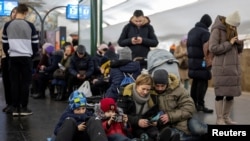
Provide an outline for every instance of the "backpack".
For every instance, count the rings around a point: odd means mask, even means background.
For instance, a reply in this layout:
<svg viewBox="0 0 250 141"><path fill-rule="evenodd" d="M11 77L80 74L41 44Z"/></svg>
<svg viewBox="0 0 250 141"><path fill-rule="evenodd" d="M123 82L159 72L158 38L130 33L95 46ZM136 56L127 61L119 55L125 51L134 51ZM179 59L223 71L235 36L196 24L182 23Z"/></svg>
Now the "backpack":
<svg viewBox="0 0 250 141"><path fill-rule="evenodd" d="M206 67L212 67L212 62L214 55L209 49L209 41L207 41L207 42L203 44L203 47L204 59L206 63ZM221 42L221 30L219 30L219 45Z"/></svg>
<svg viewBox="0 0 250 141"><path fill-rule="evenodd" d="M124 87L127 86L127 85L132 83L136 81L135 80L132 75L134 74L124 73L123 72L124 76L124 77L122 81L121 82L120 87Z"/></svg>
<svg viewBox="0 0 250 141"><path fill-rule="evenodd" d="M133 74L126 73L122 73L124 74L124 77L120 84L120 85L117 89L118 94L121 95L122 95L122 93L125 87L130 84L136 81L135 80L133 77Z"/></svg>

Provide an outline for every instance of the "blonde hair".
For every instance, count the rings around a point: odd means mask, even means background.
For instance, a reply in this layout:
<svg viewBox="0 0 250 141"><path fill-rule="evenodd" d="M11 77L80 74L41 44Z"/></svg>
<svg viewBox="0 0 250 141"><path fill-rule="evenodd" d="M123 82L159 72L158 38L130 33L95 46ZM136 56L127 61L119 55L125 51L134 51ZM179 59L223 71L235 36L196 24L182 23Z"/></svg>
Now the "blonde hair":
<svg viewBox="0 0 250 141"><path fill-rule="evenodd" d="M153 80L151 76L152 75L146 74L140 74L137 78L135 82L136 86L143 85L149 85L153 86Z"/></svg>

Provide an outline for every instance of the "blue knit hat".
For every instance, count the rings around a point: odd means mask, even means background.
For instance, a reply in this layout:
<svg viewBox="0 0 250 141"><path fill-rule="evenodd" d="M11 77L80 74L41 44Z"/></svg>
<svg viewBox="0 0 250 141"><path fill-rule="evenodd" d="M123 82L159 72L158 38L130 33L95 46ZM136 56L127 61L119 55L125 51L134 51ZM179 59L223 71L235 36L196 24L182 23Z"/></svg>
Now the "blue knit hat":
<svg viewBox="0 0 250 141"><path fill-rule="evenodd" d="M69 105L71 110L73 110L80 107L85 106L86 106L87 102L86 98L84 94L76 90L74 91L73 91L69 97Z"/></svg>

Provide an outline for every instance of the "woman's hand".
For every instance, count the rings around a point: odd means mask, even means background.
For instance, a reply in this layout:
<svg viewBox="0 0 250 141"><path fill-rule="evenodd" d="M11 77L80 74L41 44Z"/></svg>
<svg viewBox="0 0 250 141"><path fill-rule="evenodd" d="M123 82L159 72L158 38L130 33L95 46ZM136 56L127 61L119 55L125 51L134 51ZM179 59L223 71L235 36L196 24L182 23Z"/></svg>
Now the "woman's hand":
<svg viewBox="0 0 250 141"><path fill-rule="evenodd" d="M146 119L139 119L138 123L139 127L144 128L149 127L149 121Z"/></svg>
<svg viewBox="0 0 250 141"><path fill-rule="evenodd" d="M236 36L232 38L231 37L230 43L233 45L238 39L238 37Z"/></svg>

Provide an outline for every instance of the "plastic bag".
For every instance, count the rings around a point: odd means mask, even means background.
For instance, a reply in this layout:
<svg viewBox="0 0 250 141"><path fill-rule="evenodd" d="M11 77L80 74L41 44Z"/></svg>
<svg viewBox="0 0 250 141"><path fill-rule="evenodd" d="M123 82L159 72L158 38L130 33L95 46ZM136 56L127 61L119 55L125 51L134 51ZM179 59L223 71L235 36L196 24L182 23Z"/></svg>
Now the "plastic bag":
<svg viewBox="0 0 250 141"><path fill-rule="evenodd" d="M78 91L83 93L86 97L91 97L92 95L92 93L89 81L85 80L87 81L84 81L82 85L78 88Z"/></svg>

